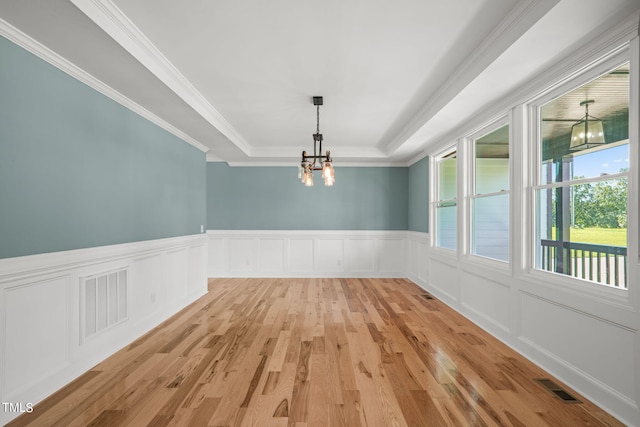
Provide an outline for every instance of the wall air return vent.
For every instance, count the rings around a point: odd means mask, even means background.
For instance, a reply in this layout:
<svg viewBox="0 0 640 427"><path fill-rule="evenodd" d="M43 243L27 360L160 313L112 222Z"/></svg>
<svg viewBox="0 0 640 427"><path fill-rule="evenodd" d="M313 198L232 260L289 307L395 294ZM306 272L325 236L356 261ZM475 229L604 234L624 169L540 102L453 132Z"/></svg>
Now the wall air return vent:
<svg viewBox="0 0 640 427"><path fill-rule="evenodd" d="M126 319L128 314L128 280L127 269L120 269L81 278L80 300L81 330L81 341L107 329Z"/></svg>

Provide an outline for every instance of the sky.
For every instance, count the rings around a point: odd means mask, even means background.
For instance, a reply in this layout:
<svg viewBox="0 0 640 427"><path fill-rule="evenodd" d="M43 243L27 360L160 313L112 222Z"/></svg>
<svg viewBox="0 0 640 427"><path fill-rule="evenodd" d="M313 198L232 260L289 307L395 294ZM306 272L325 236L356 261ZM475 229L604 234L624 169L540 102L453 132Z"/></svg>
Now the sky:
<svg viewBox="0 0 640 427"><path fill-rule="evenodd" d="M629 168L629 155L628 144L623 145L604 150L601 150L585 154L574 156L573 168L573 177L581 176L586 178L599 176L603 174L614 174L619 173L622 168Z"/></svg>

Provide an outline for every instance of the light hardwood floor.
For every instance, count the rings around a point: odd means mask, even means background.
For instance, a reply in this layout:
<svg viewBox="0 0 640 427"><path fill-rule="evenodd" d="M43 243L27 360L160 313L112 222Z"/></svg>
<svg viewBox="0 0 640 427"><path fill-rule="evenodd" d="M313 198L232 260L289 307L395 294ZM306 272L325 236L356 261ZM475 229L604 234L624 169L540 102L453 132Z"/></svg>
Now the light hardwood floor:
<svg viewBox="0 0 640 427"><path fill-rule="evenodd" d="M211 279L208 294L167 321L34 407L33 413L25 414L13 421L10 426L34 425L55 426L232 426L450 426L608 426L623 425L570 389L565 389L583 403L564 403L533 379L552 377L410 282L403 279Z"/></svg>

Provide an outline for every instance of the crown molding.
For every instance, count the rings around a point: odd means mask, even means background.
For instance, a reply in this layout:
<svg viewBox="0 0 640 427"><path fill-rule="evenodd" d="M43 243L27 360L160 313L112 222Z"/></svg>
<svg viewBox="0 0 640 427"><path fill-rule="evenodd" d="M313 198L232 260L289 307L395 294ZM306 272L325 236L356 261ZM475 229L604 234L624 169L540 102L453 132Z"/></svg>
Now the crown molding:
<svg viewBox="0 0 640 427"><path fill-rule="evenodd" d="M401 167L408 166L407 162L403 160L390 160L382 151L375 147L348 147L340 146L337 152L331 151L331 158L334 158L333 164L337 166L378 167ZM251 158L235 161L225 161L231 166L251 166L255 167L262 166L297 166L300 164L299 155L302 152L294 147L274 147L254 148ZM207 162L219 162L224 160L210 153L207 157Z"/></svg>
<svg viewBox="0 0 640 427"><path fill-rule="evenodd" d="M501 22L459 66L446 80L433 95L429 97L429 101L413 116L399 133L386 147L387 154L392 155L413 136L419 131L421 127L425 124L481 72L497 58L516 40L528 29L557 4L560 0L527 0L519 2L511 12Z"/></svg>
<svg viewBox="0 0 640 427"><path fill-rule="evenodd" d="M206 161L209 162L223 162L224 160L210 151L206 153Z"/></svg>
<svg viewBox="0 0 640 427"><path fill-rule="evenodd" d="M371 162L357 161L341 161L337 163L334 160L333 164L336 169L343 167L406 167L410 166L408 162L404 161L392 162L394 161L375 161ZM271 162L265 161L230 161L226 163L231 167L290 167L294 168L300 165L299 161L275 161ZM222 160L207 160L207 162L225 162Z"/></svg>
<svg viewBox="0 0 640 427"><path fill-rule="evenodd" d="M458 140L472 133L483 125L504 115L511 109L520 104L529 104L570 81L594 66L627 50L632 39L638 36L640 29L640 12L636 12L621 21L612 20L593 30L591 39L585 40L583 46L554 64L547 69L492 104L486 106L473 120L468 122L464 127L458 127L441 136L436 140L421 145L425 153L432 155L438 151L455 144Z"/></svg>
<svg viewBox="0 0 640 427"><path fill-rule="evenodd" d="M335 151L331 149L324 151L330 151L332 157L337 154L342 158L384 159L388 158L383 151L376 147L371 147L339 146L339 148ZM299 157L302 151L301 147L290 147L280 146L278 147L262 147L260 148L254 147L252 151L252 157L258 158L262 157L266 158L273 157L282 158ZM308 146L306 152L310 153L312 151Z"/></svg>
<svg viewBox="0 0 640 427"><path fill-rule="evenodd" d="M207 121L217 129L235 145L247 156L252 156L252 148L239 133L188 80L161 52L111 0L70 0L73 4L118 43L152 73Z"/></svg>
<svg viewBox="0 0 640 427"><path fill-rule="evenodd" d="M205 153L209 151L208 147L196 140L122 94L48 48L19 30L4 20L0 19L0 35L81 82L123 106Z"/></svg>
<svg viewBox="0 0 640 427"><path fill-rule="evenodd" d="M406 166L408 166L409 167L418 162L429 156L427 152L423 150L421 150L416 155L411 158L406 162Z"/></svg>

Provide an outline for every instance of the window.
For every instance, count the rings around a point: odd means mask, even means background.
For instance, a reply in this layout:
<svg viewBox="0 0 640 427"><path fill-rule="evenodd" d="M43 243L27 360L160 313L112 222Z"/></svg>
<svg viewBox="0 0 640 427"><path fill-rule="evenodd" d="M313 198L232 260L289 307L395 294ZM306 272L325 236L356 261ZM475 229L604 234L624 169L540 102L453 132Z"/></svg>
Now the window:
<svg viewBox="0 0 640 427"><path fill-rule="evenodd" d="M435 246L452 250L456 250L457 246L457 205L456 201L457 187L457 154L455 150L439 157L436 161L437 186L436 190L435 213L436 230L435 237Z"/></svg>
<svg viewBox="0 0 640 427"><path fill-rule="evenodd" d="M629 114L629 64L624 64L584 85L545 104L540 109L540 133L538 178L535 188L536 221L535 266L539 269L615 287L626 289L627 243L627 185L629 170L628 126Z"/></svg>
<svg viewBox="0 0 640 427"><path fill-rule="evenodd" d="M509 126L505 125L472 141L473 156L474 160L470 200L471 218L471 254L507 262L509 257Z"/></svg>

